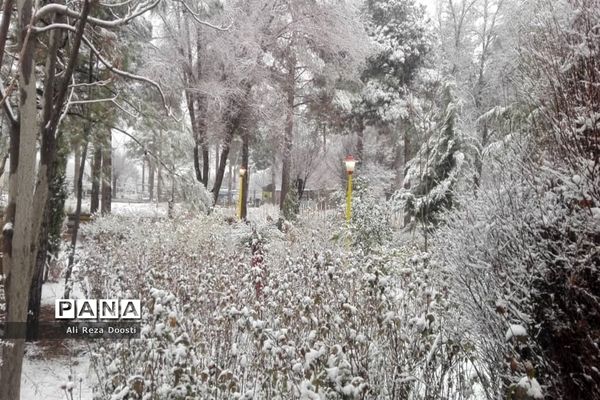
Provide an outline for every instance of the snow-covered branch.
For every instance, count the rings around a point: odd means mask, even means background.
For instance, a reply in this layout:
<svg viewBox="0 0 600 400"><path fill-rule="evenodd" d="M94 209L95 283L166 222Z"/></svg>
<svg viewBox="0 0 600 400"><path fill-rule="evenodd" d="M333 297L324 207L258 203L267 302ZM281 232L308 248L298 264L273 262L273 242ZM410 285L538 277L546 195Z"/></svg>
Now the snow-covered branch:
<svg viewBox="0 0 600 400"><path fill-rule="evenodd" d="M137 6L136 9L126 16L115 20L110 21L92 17L88 17L88 22L93 25L99 26L105 28L115 28L126 24L133 19L142 15L156 7L161 0L154 0L150 2L142 4ZM36 13L34 17L34 22L40 21L43 18L53 13L66 15L72 18L78 19L81 18L81 13L61 4L52 3L41 7ZM65 24L50 24L49 26L51 30L59 27L57 25L67 25ZM69 29L65 26L60 26L64 29Z"/></svg>
<svg viewBox="0 0 600 400"><path fill-rule="evenodd" d="M151 79L125 71L119 69L113 66L109 61L105 59L102 55L93 45L91 41L84 36L83 41L88 47L98 58L101 63L112 72L116 74L127 78L144 82L149 84L155 87L158 91L161 97L163 104L169 115L171 115L171 110L169 109L167 101L164 93L161 87L158 83Z"/></svg>
<svg viewBox="0 0 600 400"><path fill-rule="evenodd" d="M219 31L226 31L230 29L233 24L233 22L228 25L229 26L224 27L220 27L212 24L200 18L200 14L194 12L187 4L184 0L179 0L197 23Z"/></svg>

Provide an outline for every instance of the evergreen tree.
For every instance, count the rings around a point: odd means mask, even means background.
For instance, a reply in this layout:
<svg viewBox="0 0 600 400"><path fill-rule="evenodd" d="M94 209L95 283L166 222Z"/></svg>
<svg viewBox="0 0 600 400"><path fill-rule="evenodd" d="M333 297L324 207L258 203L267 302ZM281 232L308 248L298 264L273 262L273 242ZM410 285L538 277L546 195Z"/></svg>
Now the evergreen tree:
<svg viewBox="0 0 600 400"><path fill-rule="evenodd" d="M429 50L430 42L425 25L425 12L423 7L416 5L413 0L368 0L365 11L369 19L368 28L368 33L375 45L375 54L368 59L367 65L362 75L362 80L365 85L359 101L355 103L353 112L360 131L365 125L386 124L393 123L406 116L405 103L404 99L406 95L410 84L418 70L423 64L426 55Z"/></svg>
<svg viewBox="0 0 600 400"><path fill-rule="evenodd" d="M432 136L422 144L416 156L407 163L404 181L404 187L399 194L405 213L415 221L421 224L426 232L438 224L438 214L442 211L451 207L453 203L453 190L465 155L461 152L462 144L459 133L456 128L456 105L451 84L446 84L443 90L443 103L437 121L432 121Z"/></svg>

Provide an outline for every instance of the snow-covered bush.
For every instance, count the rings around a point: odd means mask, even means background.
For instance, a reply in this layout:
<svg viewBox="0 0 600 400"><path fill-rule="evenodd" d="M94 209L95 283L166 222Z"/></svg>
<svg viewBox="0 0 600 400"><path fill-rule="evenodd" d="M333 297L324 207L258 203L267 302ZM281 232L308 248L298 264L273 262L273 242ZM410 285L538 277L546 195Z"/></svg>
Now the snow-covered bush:
<svg viewBox="0 0 600 400"><path fill-rule="evenodd" d="M251 227L246 224L227 224L223 218L213 215L189 220L137 220L115 217L101 218L85 228L86 241L82 250L78 276L87 276L81 282L100 297L139 297L143 299L143 319L142 338L124 342L104 342L95 350L94 364L99 376L99 398L139 399L232 398L259 399L331 399L466 398L475 381L464 378L469 356L461 342L450 338L457 335L446 332L447 292L436 288L435 272L427 254L416 253L414 249L379 246L367 255L360 249L352 254L331 239L331 228L299 221L288 235L274 234L272 226Z"/></svg>
<svg viewBox="0 0 600 400"><path fill-rule="evenodd" d="M572 176L548 164L538 165L539 148L529 136L515 136L512 144L505 145L493 155L484 172L485 177L478 192L459 196L457 210L445 216L445 224L436 234L432 250L434 261L444 269L449 288L452 307L459 311L464 329L463 339L474 344L478 364L489 393L521 399L541 398L538 389L554 385L563 373L555 362L595 352L590 346L599 336L588 328L598 326L599 320L593 310L598 279L600 223L583 204L590 194L581 177ZM579 374L593 376L593 362L580 360ZM579 347L577 351L565 353L561 343Z"/></svg>
<svg viewBox="0 0 600 400"><path fill-rule="evenodd" d="M380 246L391 238L392 231L390 223L391 211L389 203L372 191L368 182L361 177L356 177L354 181L352 199L352 210L350 228L350 234L353 245L367 252L376 246Z"/></svg>
<svg viewBox="0 0 600 400"><path fill-rule="evenodd" d="M197 181L190 171L188 173L180 177L179 176L180 188L180 193L183 200L183 204L187 210L192 213L206 213L210 211L213 205L213 200L210 194L204 185Z"/></svg>

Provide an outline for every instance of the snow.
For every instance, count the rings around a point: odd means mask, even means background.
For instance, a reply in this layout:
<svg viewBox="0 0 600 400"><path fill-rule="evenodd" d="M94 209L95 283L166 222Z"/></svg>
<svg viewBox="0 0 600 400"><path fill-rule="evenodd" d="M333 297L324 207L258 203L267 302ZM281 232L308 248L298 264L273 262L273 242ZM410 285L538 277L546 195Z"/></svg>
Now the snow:
<svg viewBox="0 0 600 400"><path fill-rule="evenodd" d="M36 343L27 343L25 353L21 383L21 398L29 400L65 400L65 390L71 389L75 399L92 400L95 380L90 368L90 358L82 343L74 341L64 342L51 341L40 344ZM62 279L57 282L47 282L43 284L41 306L54 306L55 299L64 297L64 280ZM76 298L84 297L78 285L74 285L71 297Z"/></svg>
<svg viewBox="0 0 600 400"><path fill-rule="evenodd" d="M111 212L116 215L146 217L166 217L168 209L168 202L144 202L116 199L111 202ZM75 211L76 201L74 198L68 198L65 204L65 208L67 212L72 213ZM82 199L82 213L89 213L90 207L90 199Z"/></svg>
<svg viewBox="0 0 600 400"><path fill-rule="evenodd" d="M518 381L517 386L527 390L527 395L534 399L543 399L544 397L541 386L535 378L531 378L524 376Z"/></svg>
<svg viewBox="0 0 600 400"><path fill-rule="evenodd" d="M514 337L518 338L525 337L527 336L527 332L526 328L521 325L515 324L511 324L507 330L505 336L506 341L508 341L512 338Z"/></svg>
<svg viewBox="0 0 600 400"><path fill-rule="evenodd" d="M53 357L44 355L44 349L29 343L26 346L26 355L24 359L21 383L21 398L29 400L65 400L65 391L60 386L73 388L74 398L84 400L92 400L94 379L90 369L89 355L82 351L78 355Z"/></svg>

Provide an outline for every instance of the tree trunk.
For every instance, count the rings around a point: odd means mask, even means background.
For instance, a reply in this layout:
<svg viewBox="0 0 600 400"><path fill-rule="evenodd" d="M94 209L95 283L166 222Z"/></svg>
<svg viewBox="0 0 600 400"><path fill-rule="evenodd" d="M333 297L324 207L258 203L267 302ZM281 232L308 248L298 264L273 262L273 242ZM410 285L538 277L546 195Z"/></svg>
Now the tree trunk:
<svg viewBox="0 0 600 400"><path fill-rule="evenodd" d="M161 201L162 197L162 183L161 168L159 163L157 167L157 171L156 194L156 199L157 203Z"/></svg>
<svg viewBox="0 0 600 400"><path fill-rule="evenodd" d="M287 110L283 152L282 157L281 188L279 202L280 210L283 210L286 197L289 190L291 169L291 157L293 142L294 116L295 84L295 78L296 60L291 48L290 47L288 59L286 86L285 90L287 98Z"/></svg>
<svg viewBox="0 0 600 400"><path fill-rule="evenodd" d="M37 123L37 112L36 79L34 69L35 38L29 39L27 25L31 22L33 4L32 0L18 0L17 5L19 25L17 31L21 48L19 70L19 99L20 123L11 130L11 163L9 195L3 230L3 268L6 275L5 287L6 309L6 322L27 322L28 300L35 259L35 251L36 241L32 239L37 237L36 214L41 211L34 209L34 186L36 166L38 128ZM2 345L0 372L0 399L5 400L19 399L24 346L24 336L17 339L5 341Z"/></svg>
<svg viewBox="0 0 600 400"><path fill-rule="evenodd" d="M157 202L160 202L162 198L162 165L159 161L157 164ZM162 131L163 130L159 131L158 142L158 152L159 160L162 160Z"/></svg>
<svg viewBox="0 0 600 400"><path fill-rule="evenodd" d="M92 126L91 122L87 122L84 127L84 134L85 134L80 168L77 183L77 198L74 223L71 236L71 247L65 277L65 285L64 298L69 298L70 294L70 289L72 285L69 281L73 266L78 236L82 204L83 192L83 177L87 155ZM94 66L93 57L90 55L88 74L88 98L92 97L92 84L94 80L93 70ZM112 150L112 142L111 138L112 134L110 132L106 145L106 147ZM90 107L86 108L86 113L89 121L91 111ZM103 197L102 211L104 211L104 199Z"/></svg>
<svg viewBox="0 0 600 400"><path fill-rule="evenodd" d="M226 130L226 135L223 142L217 170L215 176L215 181L212 188L213 198L213 203L216 204L218 200L220 190L222 183L227 161L229 155L230 149L234 134L238 131L242 121L242 116L247 106L247 100L252 88L252 84L246 83L245 92L241 99L235 99L231 100L228 108L233 111L228 112L225 118Z"/></svg>
<svg viewBox="0 0 600 400"><path fill-rule="evenodd" d="M395 173L394 186L393 190L401 189L404 176L404 169L406 164L405 155L405 137L398 135L394 141L394 151L393 168ZM408 135L407 131L405 129L403 134Z"/></svg>
<svg viewBox="0 0 600 400"><path fill-rule="evenodd" d="M20 120L11 119L10 152L11 165L9 180L9 195L3 230L3 266L5 270L6 323L18 323L17 338L4 341L0 347L2 353L0 357L0 399L19 399L25 332L22 328L27 320L29 291L31 285L37 253L39 236L47 201L54 159L56 152L56 132L68 88L75 66L84 29L90 9L90 1L84 1L71 49L71 54L62 75L62 85L56 85L55 77L58 49L57 31L51 31L47 49L46 69L42 107L42 117L38 125L37 94L37 82L34 62L36 38L31 33L29 25L32 20L33 0L17 0L17 33L19 41L19 62L18 71ZM37 140L41 133L40 159L36 183ZM62 22L58 14L51 22Z"/></svg>
<svg viewBox="0 0 600 400"><path fill-rule="evenodd" d="M199 117L196 110L196 105L198 101L198 96L192 93L187 92L186 97L188 112L190 116L194 141L193 157L195 174L197 181L204 184L203 176L203 172L200 166L200 155L201 139L202 133L199 124L200 124Z"/></svg>
<svg viewBox="0 0 600 400"><path fill-rule="evenodd" d="M102 163L102 176L101 199L101 214L104 215L111 213L112 189L111 190L112 176L112 131L108 129L107 138L104 148L103 146Z"/></svg>
<svg viewBox="0 0 600 400"><path fill-rule="evenodd" d="M276 158L274 155L273 158L271 169L271 178L272 194L271 203L274 205L278 204L277 203L276 194Z"/></svg>
<svg viewBox="0 0 600 400"><path fill-rule="evenodd" d="M242 136L242 154L241 167L246 169L246 171L244 175L242 184L243 188L243 192L241 208L241 219L245 220L247 216L247 209L248 193L250 173L248 166L249 160L249 134L247 129L244 129L244 132Z"/></svg>
<svg viewBox="0 0 600 400"><path fill-rule="evenodd" d="M219 196L220 189L222 182L227 161L229 155L230 145L233 138L233 133L231 130L226 136L224 145L220 156L219 163L219 167L216 172L215 179L212 190L213 196L213 204L217 204Z"/></svg>
<svg viewBox="0 0 600 400"><path fill-rule="evenodd" d="M154 179L155 171L154 162L149 160L148 175L148 182L149 198L150 202L152 202L154 198Z"/></svg>
<svg viewBox="0 0 600 400"><path fill-rule="evenodd" d="M221 187L225 169L227 164L227 160L229 155L231 143L233 139L233 136L235 131L239 125L239 116L235 118L235 119L228 127L226 136L225 137L222 150L220 155L218 168L215 175L215 180L212 191L213 195L213 203L216 205L219 197L220 187Z"/></svg>
<svg viewBox="0 0 600 400"><path fill-rule="evenodd" d="M362 164L360 165L364 165L364 129L365 129L363 120L360 118L357 129L357 135L356 156L357 160Z"/></svg>
<svg viewBox="0 0 600 400"><path fill-rule="evenodd" d="M229 162L228 175L228 185L227 202L227 206L230 206L232 202L232 191L234 182L234 178L233 163Z"/></svg>
<svg viewBox="0 0 600 400"><path fill-rule="evenodd" d="M83 171L85 167L85 161L87 153L88 141L85 139L82 152L82 159L79 177L77 183L77 199L74 224L71 237L71 247L68 262L68 264L65 275L65 287L64 298L69 298L70 294L70 286L69 281L73 266L80 222L83 192Z"/></svg>
<svg viewBox="0 0 600 400"><path fill-rule="evenodd" d="M81 158L81 151L80 144L78 141L75 145L74 152L74 160L73 181L73 193L76 194L77 188L78 175L80 170Z"/></svg>
<svg viewBox="0 0 600 400"><path fill-rule="evenodd" d="M112 198L115 199L117 198L118 188L118 174L117 174L113 172L112 177Z"/></svg>
<svg viewBox="0 0 600 400"><path fill-rule="evenodd" d="M214 166L215 176L216 174L217 169L218 171L219 163L220 145L218 144L215 145L214 162Z"/></svg>
<svg viewBox="0 0 600 400"><path fill-rule="evenodd" d="M0 163L0 178L4 175L6 163L9 157L9 153L7 153L2 159L2 160Z"/></svg>
<svg viewBox="0 0 600 400"><path fill-rule="evenodd" d="M142 160L142 170L141 189L141 197L143 200L144 194L145 174L145 165L146 167L145 157L143 157Z"/></svg>
<svg viewBox="0 0 600 400"><path fill-rule="evenodd" d="M488 137L488 127L486 122L483 122L483 125L481 129L481 147L479 153L476 157L475 163L476 171L474 179L475 189L479 189L481 182L481 177L483 170L483 157L484 151L488 143L489 138Z"/></svg>
<svg viewBox="0 0 600 400"><path fill-rule="evenodd" d="M202 182L205 187L209 186L208 185L209 173L209 165L210 159L209 148L208 146L205 142L202 146L203 170L203 178ZM206 140L205 138L204 141Z"/></svg>
<svg viewBox="0 0 600 400"><path fill-rule="evenodd" d="M100 201L100 185L102 177L102 146L97 139L95 145L92 169L92 186L91 190L90 211L91 214L98 212Z"/></svg>
<svg viewBox="0 0 600 400"><path fill-rule="evenodd" d="M13 0L5 0L3 4L2 13L2 18L0 28L0 65L2 65L3 58L5 52L6 42L8 35L14 2Z"/></svg>
<svg viewBox="0 0 600 400"><path fill-rule="evenodd" d="M51 258L55 256L60 247L60 237L64 215L64 206L67 194L64 187L66 169L66 161L68 153L61 145L57 156L51 164L53 166L48 170L49 184L49 194L44 209L42 223L38 237L38 247L33 277L30 291L29 306L27 326L27 340L34 340L38 338L39 322L39 318L41 306L42 286L48 277L44 274L47 269L47 265Z"/></svg>
<svg viewBox="0 0 600 400"><path fill-rule="evenodd" d="M194 145L193 154L194 167L196 179L198 182L203 183L202 175L202 171L200 167L200 155L199 157L200 151L199 144L197 141Z"/></svg>
<svg viewBox="0 0 600 400"><path fill-rule="evenodd" d="M408 128L406 131L405 129L404 140L404 150L403 171L406 167L406 164L410 161L411 157L410 150L411 143L410 142L410 134ZM405 212L404 219L404 226L408 225L410 222L410 216L406 213ZM404 174L402 170L402 181L400 182L403 182L404 178Z"/></svg>

